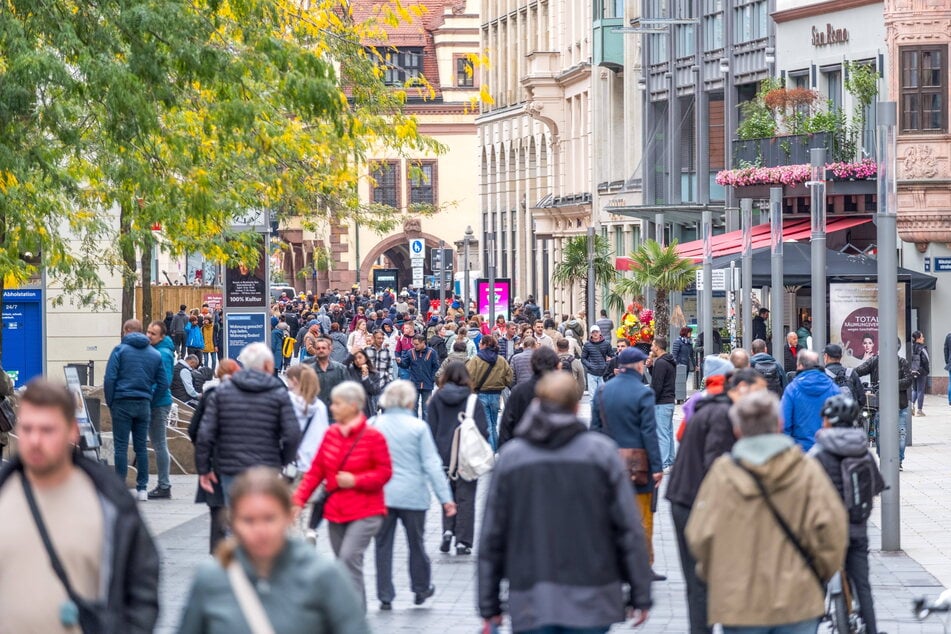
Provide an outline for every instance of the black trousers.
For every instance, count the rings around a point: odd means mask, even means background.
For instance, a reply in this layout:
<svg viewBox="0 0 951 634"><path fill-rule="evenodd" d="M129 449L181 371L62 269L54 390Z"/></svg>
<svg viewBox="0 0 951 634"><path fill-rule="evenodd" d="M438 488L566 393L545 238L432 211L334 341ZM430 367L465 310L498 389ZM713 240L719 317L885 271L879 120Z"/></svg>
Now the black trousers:
<svg viewBox="0 0 951 634"><path fill-rule="evenodd" d="M449 481L457 508L457 515L448 518L443 512L443 530L453 533L457 545L462 544L471 547L474 541L475 504L478 480L469 482L460 478Z"/></svg>
<svg viewBox="0 0 951 634"><path fill-rule="evenodd" d="M179 333L171 335L175 349L178 354L180 358L184 358L187 353L186 344L186 337L185 333Z"/></svg>
<svg viewBox="0 0 951 634"><path fill-rule="evenodd" d="M426 511L388 508L383 523L375 538L375 553L377 593L379 601L390 603L395 597L395 590L392 577L393 548L398 520L402 523L406 534L409 550L410 590L415 593L425 593L431 585L431 563L425 549L424 537Z"/></svg>
<svg viewBox="0 0 951 634"><path fill-rule="evenodd" d="M847 577L854 587L860 606L860 614L865 624L867 633L878 632L871 587L869 579L868 550L868 535L860 537L850 536L850 541L846 556L845 568Z"/></svg>
<svg viewBox="0 0 951 634"><path fill-rule="evenodd" d="M713 631L707 624L707 587L696 575L696 561L690 552L686 542L685 531L691 508L671 501L671 512L676 534L681 563L686 586L688 613L691 634L709 634Z"/></svg>

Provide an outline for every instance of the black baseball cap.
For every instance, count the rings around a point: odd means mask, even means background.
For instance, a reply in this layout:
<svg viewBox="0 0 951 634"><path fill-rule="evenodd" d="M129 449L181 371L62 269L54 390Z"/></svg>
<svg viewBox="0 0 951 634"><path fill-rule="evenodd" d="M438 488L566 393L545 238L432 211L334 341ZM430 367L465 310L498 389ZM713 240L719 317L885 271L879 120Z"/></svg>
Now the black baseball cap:
<svg viewBox="0 0 951 634"><path fill-rule="evenodd" d="M843 351L840 345L834 344L827 344L824 349L824 354L834 359L841 359L843 355Z"/></svg>

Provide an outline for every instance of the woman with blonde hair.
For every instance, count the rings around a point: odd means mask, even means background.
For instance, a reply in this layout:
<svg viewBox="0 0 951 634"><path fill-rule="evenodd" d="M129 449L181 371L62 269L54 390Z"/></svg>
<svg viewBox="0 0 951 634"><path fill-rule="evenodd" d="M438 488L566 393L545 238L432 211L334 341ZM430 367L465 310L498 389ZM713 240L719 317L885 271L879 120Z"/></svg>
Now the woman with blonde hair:
<svg viewBox="0 0 951 634"><path fill-rule="evenodd" d="M320 387L318 375L310 365L297 365L288 369L286 374L291 401L301 429L301 439L298 449L296 467L302 474L309 469L329 425L327 408L319 398Z"/></svg>
<svg viewBox="0 0 951 634"><path fill-rule="evenodd" d="M370 630L356 594L339 564L300 541L287 536L293 521L293 508L290 490L276 470L255 466L237 477L230 491L230 523L233 536L218 547L215 560L203 564L196 575L178 631L182 634L211 634L239 632L272 632L276 634L303 632L314 634L367 634Z"/></svg>

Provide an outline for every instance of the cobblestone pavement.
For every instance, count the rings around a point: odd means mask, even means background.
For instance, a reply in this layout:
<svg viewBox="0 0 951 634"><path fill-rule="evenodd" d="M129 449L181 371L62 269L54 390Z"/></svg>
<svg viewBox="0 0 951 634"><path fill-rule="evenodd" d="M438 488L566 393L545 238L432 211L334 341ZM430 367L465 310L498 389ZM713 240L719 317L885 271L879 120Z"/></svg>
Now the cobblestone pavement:
<svg viewBox="0 0 951 634"><path fill-rule="evenodd" d="M943 396L929 397L926 406L927 417L914 419L915 446L908 449L901 481L903 498L903 545L908 553L883 553L874 549L871 557L872 580L879 619L879 630L890 633L944 632L939 622L918 623L912 619L910 607L912 599L919 596L936 597L943 585L951 584L951 502L942 488L951 475L951 410ZM413 607L408 578L405 542L397 538L394 560L394 580L398 591L392 613L379 612L375 595L375 573L372 545L367 553L365 565L370 624L377 634L418 633L472 634L481 630L475 607L476 582L474 556L462 557L437 553L441 531L438 506L434 505L428 516L426 534L433 562L433 579L438 591L423 607ZM208 522L204 507L192 504L195 476L173 476L174 500L143 503L141 507L159 541L162 563L162 612L158 632L173 633L187 597L195 566L206 559ZM654 584L654 608L648 623L636 631L656 633L687 632L684 587L668 505L661 500L655 520L656 569L669 576L668 581ZM870 527L870 542L875 549L881 541L875 519ZM319 538L318 549L331 552L325 532ZM631 631L630 626L616 626L613 631ZM485 497L479 494L479 518Z"/></svg>

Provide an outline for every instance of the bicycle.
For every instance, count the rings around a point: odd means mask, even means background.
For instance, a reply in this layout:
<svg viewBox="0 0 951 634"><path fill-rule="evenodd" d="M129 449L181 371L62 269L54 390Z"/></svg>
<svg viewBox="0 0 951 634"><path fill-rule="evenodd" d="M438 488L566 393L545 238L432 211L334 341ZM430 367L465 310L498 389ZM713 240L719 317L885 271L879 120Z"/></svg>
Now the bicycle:
<svg viewBox="0 0 951 634"><path fill-rule="evenodd" d="M831 631L837 634L865 634L867 630L859 612L859 604L852 585L843 569L838 571L827 584L826 601L826 616L822 619L831 625Z"/></svg>
<svg viewBox="0 0 951 634"><path fill-rule="evenodd" d="M946 634L949 632L949 625L951 621L951 590L946 590L941 593L936 601L930 602L924 598L919 598L913 601L913 613L917 621L923 621L933 614L942 614L944 615L940 620Z"/></svg>
<svg viewBox="0 0 951 634"><path fill-rule="evenodd" d="M868 438L868 446L871 447L877 445L879 408L878 401L878 385L868 387L865 396L865 402L860 411L860 420Z"/></svg>

